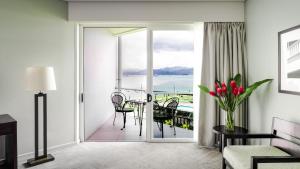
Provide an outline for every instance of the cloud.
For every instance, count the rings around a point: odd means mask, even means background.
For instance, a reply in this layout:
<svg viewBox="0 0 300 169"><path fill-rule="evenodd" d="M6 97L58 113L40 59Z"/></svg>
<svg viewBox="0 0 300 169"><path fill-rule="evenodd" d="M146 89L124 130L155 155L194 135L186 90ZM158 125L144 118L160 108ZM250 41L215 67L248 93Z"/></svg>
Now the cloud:
<svg viewBox="0 0 300 169"><path fill-rule="evenodd" d="M158 52L163 51L192 51L194 48L193 44L188 42L183 43L181 42L180 44L176 42L170 41L165 41L161 40L161 41L154 42L153 46L154 50L154 51Z"/></svg>
<svg viewBox="0 0 300 169"><path fill-rule="evenodd" d="M190 31L155 31L153 35L153 48L155 52L166 51L193 51L194 49L194 44L193 33Z"/></svg>
<svg viewBox="0 0 300 169"><path fill-rule="evenodd" d="M193 67L194 60L193 55L194 46L193 41L194 35L192 31L154 31L153 36L153 50L154 48L153 57L153 66L156 70L157 68L170 67L181 66L188 67ZM147 31L142 31L122 36L122 42L121 49L123 59L122 60L122 69L147 69Z"/></svg>

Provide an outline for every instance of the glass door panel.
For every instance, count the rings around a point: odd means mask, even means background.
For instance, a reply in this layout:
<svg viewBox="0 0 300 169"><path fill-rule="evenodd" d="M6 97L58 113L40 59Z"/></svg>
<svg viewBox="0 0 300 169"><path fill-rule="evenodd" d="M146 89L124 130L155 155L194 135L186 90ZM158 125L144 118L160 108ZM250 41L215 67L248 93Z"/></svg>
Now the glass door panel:
<svg viewBox="0 0 300 169"><path fill-rule="evenodd" d="M119 36L119 54L121 62L120 64L121 74L120 82L121 87L124 91L127 97L130 101L132 99L141 101L146 99L146 95L145 93L147 86L146 74L147 68L147 30L140 30L140 31L124 34L126 35Z"/></svg>
<svg viewBox="0 0 300 169"><path fill-rule="evenodd" d="M152 31L152 47L152 68L153 100L152 129L152 139L166 138L167 139L193 139L193 70L194 48L194 32L189 30L158 30L156 31Z"/></svg>
<svg viewBox="0 0 300 169"><path fill-rule="evenodd" d="M128 106L134 109L134 114L128 114L127 120L128 126L124 131L126 138L131 138L128 140L138 141L142 141L146 140L146 123L145 106L144 104L146 99L147 79L147 30L141 28L123 35L119 36L119 69L121 70L120 75L120 85L119 90L125 95L128 102Z"/></svg>

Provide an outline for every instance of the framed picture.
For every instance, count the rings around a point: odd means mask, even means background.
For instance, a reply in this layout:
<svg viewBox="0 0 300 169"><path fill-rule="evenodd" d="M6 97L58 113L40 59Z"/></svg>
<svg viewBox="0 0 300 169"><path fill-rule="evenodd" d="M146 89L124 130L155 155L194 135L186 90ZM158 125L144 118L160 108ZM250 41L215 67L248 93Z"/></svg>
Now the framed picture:
<svg viewBox="0 0 300 169"><path fill-rule="evenodd" d="M278 78L278 89L280 93L287 93L291 94L300 95L300 25L282 31L278 33L278 50L279 60L278 65L279 69Z"/></svg>

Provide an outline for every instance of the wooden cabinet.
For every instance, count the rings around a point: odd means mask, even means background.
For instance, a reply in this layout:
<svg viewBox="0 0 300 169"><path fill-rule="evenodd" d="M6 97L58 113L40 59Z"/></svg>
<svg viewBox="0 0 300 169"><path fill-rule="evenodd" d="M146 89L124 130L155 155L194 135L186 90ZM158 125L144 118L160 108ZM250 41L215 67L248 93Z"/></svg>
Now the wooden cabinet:
<svg viewBox="0 0 300 169"><path fill-rule="evenodd" d="M0 136L5 136L5 159L3 163L0 167L0 169L17 169L17 121L13 119L10 115L4 114L5 115L0 115Z"/></svg>

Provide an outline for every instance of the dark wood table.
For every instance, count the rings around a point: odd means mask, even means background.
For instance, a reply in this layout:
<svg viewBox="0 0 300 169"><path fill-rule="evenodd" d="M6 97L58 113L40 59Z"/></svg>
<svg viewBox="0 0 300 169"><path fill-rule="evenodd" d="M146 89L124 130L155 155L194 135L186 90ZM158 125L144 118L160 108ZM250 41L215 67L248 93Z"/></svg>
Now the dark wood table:
<svg viewBox="0 0 300 169"><path fill-rule="evenodd" d="M220 125L218 126L213 127L213 132L217 134L219 138L219 151L222 152L224 147L227 146L227 138L231 138L231 144L234 145L235 141L235 139L231 136L247 134L248 132L248 130L244 128L236 126L234 127L234 131L228 131L224 125ZM246 139L242 138L242 144L245 145L246 145Z"/></svg>
<svg viewBox="0 0 300 169"><path fill-rule="evenodd" d="M0 136L5 136L5 159L0 167L0 169L17 169L17 121L13 119L10 115L6 114L2 115L0 115Z"/></svg>

